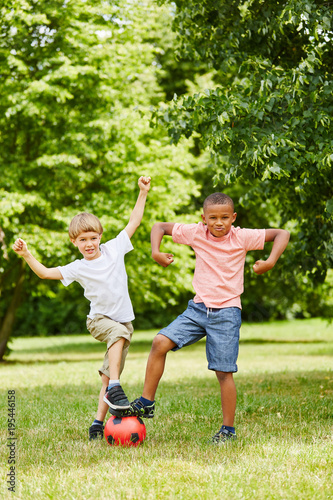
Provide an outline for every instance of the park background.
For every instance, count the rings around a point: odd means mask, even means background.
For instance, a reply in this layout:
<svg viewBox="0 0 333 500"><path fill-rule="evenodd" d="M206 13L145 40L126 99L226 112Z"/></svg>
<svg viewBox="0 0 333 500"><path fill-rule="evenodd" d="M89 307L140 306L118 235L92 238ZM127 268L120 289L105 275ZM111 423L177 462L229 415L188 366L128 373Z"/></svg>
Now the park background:
<svg viewBox="0 0 333 500"><path fill-rule="evenodd" d="M291 242L275 268L265 276L256 277L251 269L255 259L267 257L270 248L247 255L242 319L251 321L332 316L333 195L332 150L333 81L332 6L330 2L300 1L206 1L202 2L104 1L15 0L1 4L0 110L0 267L1 271L0 358L5 357L12 336L71 334L85 331L85 318L89 307L78 284L66 289L59 283L40 281L10 249L17 236L26 240L32 253L48 267L63 265L81 256L68 239L68 223L78 211L95 212L104 226L104 241L115 237L126 224L138 194L137 179L141 174L153 177L143 222L133 239L135 249L126 259L130 291L136 315L135 328L160 328L182 311L193 292L191 282L195 258L189 249L164 241L164 249L175 254L175 264L164 270L151 260L149 234L154 221L199 222L203 199L213 191L225 191L234 198L238 215L236 225L253 228L280 227L290 230Z"/></svg>
<svg viewBox="0 0 333 500"><path fill-rule="evenodd" d="M15 494L7 489L8 454L6 446L0 446L1 493L2 498L147 499L323 499L332 498L332 411L333 203L333 85L332 2L305 0L178 0L174 2L143 0L5 0L0 3L0 334L0 389L4 396L0 424L1 444L8 438L7 411L15 416ZM152 183L142 223L133 238L134 251L125 257L135 315L135 333L123 375L124 390L133 399L141 393L147 357L154 334L181 311L192 296L193 252L165 238L162 248L175 254L175 263L164 270L151 259L149 236L154 221L199 222L204 198L213 191L223 191L234 198L240 227L278 227L290 230L291 242L273 270L261 277L252 273L253 262L270 254L269 243L263 252L249 252L246 261L238 380L237 439L235 446L216 449L207 440L222 424L216 377L207 370L204 340L169 357L159 390L156 417L148 425L145 445L135 449L110 448L105 442L89 443L87 431L94 416L100 383L97 371L105 349L86 332L85 321L89 306L76 283L66 289L60 283L39 280L10 248L17 237L25 238L32 253L48 267L66 264L80 256L68 238L68 223L81 210L96 213L104 227L103 241L116 236L126 225L138 193L138 176L151 175ZM15 392L15 411L7 405Z"/></svg>

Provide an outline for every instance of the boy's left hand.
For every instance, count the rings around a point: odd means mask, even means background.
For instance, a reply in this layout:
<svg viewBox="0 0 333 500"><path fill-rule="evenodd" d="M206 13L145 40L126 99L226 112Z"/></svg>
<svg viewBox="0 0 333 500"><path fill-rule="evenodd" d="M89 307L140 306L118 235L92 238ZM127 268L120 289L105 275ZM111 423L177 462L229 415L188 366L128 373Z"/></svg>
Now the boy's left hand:
<svg viewBox="0 0 333 500"><path fill-rule="evenodd" d="M18 255L23 256L27 254L28 252L28 248L26 243L23 239L19 238L18 238L13 245L13 249Z"/></svg>
<svg viewBox="0 0 333 500"><path fill-rule="evenodd" d="M149 177L141 176L138 181L138 186L139 184L140 191L148 192L150 190L150 186L151 178Z"/></svg>
<svg viewBox="0 0 333 500"><path fill-rule="evenodd" d="M260 275L270 270L275 266L267 260L266 261L262 260L258 260L258 262L257 260L253 266L253 269L256 274Z"/></svg>

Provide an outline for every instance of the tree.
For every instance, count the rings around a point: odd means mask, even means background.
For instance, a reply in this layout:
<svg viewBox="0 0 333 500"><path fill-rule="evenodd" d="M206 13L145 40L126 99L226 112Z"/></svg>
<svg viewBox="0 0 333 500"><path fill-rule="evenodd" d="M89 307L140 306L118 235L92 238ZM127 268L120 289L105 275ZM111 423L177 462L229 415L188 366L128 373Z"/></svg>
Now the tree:
<svg viewBox="0 0 333 500"><path fill-rule="evenodd" d="M10 249L17 236L25 238L34 254L49 266L61 265L79 256L69 242L67 230L70 219L81 210L90 211L100 217L108 238L115 236L126 224L138 193L137 180L140 174L152 175L153 183L144 221L134 239L135 255L129 255L128 268L131 293L135 308L150 308L154 301L166 308L190 286L186 266L179 266L177 283L173 284L173 296L156 281L161 272L150 261L149 233L152 221L159 217L174 218L176 211L189 204L197 186L188 177L194 162L185 143L180 149L170 145L166 134L150 130L147 117L149 106L157 104L164 94L158 83L153 63L159 48L159 25L170 22L169 10L164 7L158 9L149 2L86 0L67 1L59 0L14 0L1 6L0 68L0 155L1 175L0 196L1 258L0 360L4 355L13 327L21 294L29 295L29 316L36 297L54 297L60 293L61 284L40 282ZM69 324L77 303L69 300L56 315ZM50 317L46 328L52 329ZM149 287L155 278L155 287Z"/></svg>
<svg viewBox="0 0 333 500"><path fill-rule="evenodd" d="M333 48L332 3L325 1L301 0L266 1L262 0L241 1L207 0L177 0L174 27L177 33L180 54L197 62L205 62L211 69L214 85L201 92L175 99L168 107L157 108L154 113L154 121L166 127L174 143L195 133L200 137L202 147L208 148L212 156L210 168L216 182L225 186L241 182L246 193L241 200L245 208L254 207L258 210L267 210L267 203L277 207L281 224L288 224L293 231L293 250L289 266L309 275L314 282L322 282L333 261L333 173L332 169L333 131Z"/></svg>

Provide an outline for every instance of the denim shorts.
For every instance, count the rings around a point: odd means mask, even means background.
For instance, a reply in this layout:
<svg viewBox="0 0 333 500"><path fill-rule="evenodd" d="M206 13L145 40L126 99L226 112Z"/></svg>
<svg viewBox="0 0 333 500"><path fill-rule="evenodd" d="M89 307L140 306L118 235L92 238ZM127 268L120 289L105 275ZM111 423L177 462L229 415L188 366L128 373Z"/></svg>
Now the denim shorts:
<svg viewBox="0 0 333 500"><path fill-rule="evenodd" d="M171 350L176 351L184 347L195 343L206 336L206 353L208 364L208 369L216 371L229 372L237 372L237 361L239 349L239 332L241 324L241 310L237 307L233 307L217 309L207 308L204 303L196 303L190 299L187 309L170 324L158 333L161 334L173 341L177 346Z"/></svg>

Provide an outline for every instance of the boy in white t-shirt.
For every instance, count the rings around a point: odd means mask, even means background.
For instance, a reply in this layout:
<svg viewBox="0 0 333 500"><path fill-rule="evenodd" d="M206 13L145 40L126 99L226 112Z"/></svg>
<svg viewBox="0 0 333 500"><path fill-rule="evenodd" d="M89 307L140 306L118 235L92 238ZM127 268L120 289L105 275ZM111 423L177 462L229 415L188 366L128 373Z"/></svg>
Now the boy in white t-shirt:
<svg viewBox="0 0 333 500"><path fill-rule="evenodd" d="M258 260L252 267L257 274L262 274L273 268L289 242L289 232L281 229L245 229L233 226L237 215L234 211L233 199L223 193L213 193L204 201L202 221L197 224L185 224L162 222L154 224L151 234L152 258L165 268L173 262L173 254L160 252L160 246L164 235L171 235L174 242L191 246L195 253L196 261L193 284L196 294L193 300L189 301L188 308L169 325L161 330L154 339L147 363L145 381L142 396L132 402L129 414L149 418L154 417L155 405L155 394L164 370L166 355L171 350L175 351L206 337L206 352L209 369L215 371L220 386L223 424L219 431L212 437L212 444L222 444L236 438L234 423L236 404L236 389L232 373L237 371L237 361L239 345L239 331L241 323L241 302L240 297L243 291L243 276L246 253L251 250L262 250L265 242L273 242L273 247L267 260Z"/></svg>
<svg viewBox="0 0 333 500"><path fill-rule="evenodd" d="M131 406L120 384L119 378L124 366L133 331L132 322L134 315L127 284L127 277L124 260L125 254L133 249L130 239L140 224L143 216L147 195L150 188L150 177L141 176L138 182L140 193L127 225L114 239L100 245L103 229L99 219L92 214L82 213L75 216L69 225L69 233L70 239L84 257L80 260L76 260L68 265L48 268L35 259L29 251L25 242L21 239L17 239L13 246L13 250L25 260L29 266L41 279L61 280L66 287L74 281L80 283L84 290L84 295L90 302L90 311L87 318L87 328L96 339L107 344L107 350L103 364L99 371L102 381L97 414L95 420L89 429L89 439L103 439L103 424L108 408L125 413Z"/></svg>

